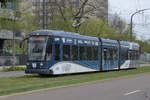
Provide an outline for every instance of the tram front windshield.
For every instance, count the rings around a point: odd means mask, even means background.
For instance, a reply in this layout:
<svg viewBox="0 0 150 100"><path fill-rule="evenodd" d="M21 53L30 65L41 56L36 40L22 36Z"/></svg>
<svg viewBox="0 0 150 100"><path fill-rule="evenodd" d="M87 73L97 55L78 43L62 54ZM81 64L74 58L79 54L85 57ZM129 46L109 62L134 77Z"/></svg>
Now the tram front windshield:
<svg viewBox="0 0 150 100"><path fill-rule="evenodd" d="M28 60L31 61L43 61L45 57L46 49L47 37L31 37L28 42Z"/></svg>

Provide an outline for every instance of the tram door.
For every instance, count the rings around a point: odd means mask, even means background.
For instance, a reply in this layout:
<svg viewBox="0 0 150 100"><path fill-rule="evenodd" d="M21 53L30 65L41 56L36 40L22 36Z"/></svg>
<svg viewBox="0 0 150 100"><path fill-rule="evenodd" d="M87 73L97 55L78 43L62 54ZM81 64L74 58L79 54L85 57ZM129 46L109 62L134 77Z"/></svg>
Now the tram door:
<svg viewBox="0 0 150 100"><path fill-rule="evenodd" d="M60 61L60 44L55 44L54 48L55 46L55 60L56 62Z"/></svg>
<svg viewBox="0 0 150 100"><path fill-rule="evenodd" d="M138 60L139 56L138 58L139 54L138 51L128 51L128 58L130 61L129 68L133 68L137 66L138 66Z"/></svg>
<svg viewBox="0 0 150 100"><path fill-rule="evenodd" d="M48 65L51 66L52 66L53 62L53 51L54 53L53 46L53 38L51 37L50 36L47 43L46 52L46 62L48 62Z"/></svg>
<svg viewBox="0 0 150 100"><path fill-rule="evenodd" d="M57 63L58 62L62 59L62 42L60 38L56 38L56 39L53 43L53 57L54 59L53 64ZM57 41L56 42L56 40L57 40Z"/></svg>
<svg viewBox="0 0 150 100"><path fill-rule="evenodd" d="M117 49L113 48L104 48L103 51L103 70L112 70L117 68L118 64L117 61L118 63L117 54Z"/></svg>
<svg viewBox="0 0 150 100"><path fill-rule="evenodd" d="M103 68L104 72L106 70L108 70L109 66L108 55L109 57L108 53L108 49L106 48L104 48L103 51Z"/></svg>

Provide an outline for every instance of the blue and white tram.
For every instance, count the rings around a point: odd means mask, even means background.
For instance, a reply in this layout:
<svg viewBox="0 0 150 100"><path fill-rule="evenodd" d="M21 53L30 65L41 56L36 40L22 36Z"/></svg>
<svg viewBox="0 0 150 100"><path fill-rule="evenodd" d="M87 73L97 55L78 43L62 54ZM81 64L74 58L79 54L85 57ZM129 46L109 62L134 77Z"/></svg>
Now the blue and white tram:
<svg viewBox="0 0 150 100"><path fill-rule="evenodd" d="M28 38L27 37L28 43L28 58L27 67L25 71L27 73L49 74L55 75L64 74L78 73L89 72L103 71L112 70L122 69L135 68L136 66L136 61L138 60L139 54L139 46L137 43L133 43L122 41L106 39L96 38L97 37L86 36L75 33L71 33L62 31L46 30L39 30L37 31L31 32Z"/></svg>

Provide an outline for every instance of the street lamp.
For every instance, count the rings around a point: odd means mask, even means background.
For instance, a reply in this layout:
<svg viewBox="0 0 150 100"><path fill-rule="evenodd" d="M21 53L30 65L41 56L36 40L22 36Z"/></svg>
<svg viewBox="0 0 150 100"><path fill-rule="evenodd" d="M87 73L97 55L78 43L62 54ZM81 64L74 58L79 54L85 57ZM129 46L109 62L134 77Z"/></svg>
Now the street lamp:
<svg viewBox="0 0 150 100"><path fill-rule="evenodd" d="M44 0L43 1L43 14L42 25L43 29L46 29L46 3L45 5L46 1Z"/></svg>
<svg viewBox="0 0 150 100"><path fill-rule="evenodd" d="M130 40L132 43L132 39L133 29L133 19L134 15L136 15L138 13L142 12L146 10L149 10L150 8L145 9L139 10L135 12L131 15L131 19L130 24L131 22L130 26L131 24L130 29Z"/></svg>

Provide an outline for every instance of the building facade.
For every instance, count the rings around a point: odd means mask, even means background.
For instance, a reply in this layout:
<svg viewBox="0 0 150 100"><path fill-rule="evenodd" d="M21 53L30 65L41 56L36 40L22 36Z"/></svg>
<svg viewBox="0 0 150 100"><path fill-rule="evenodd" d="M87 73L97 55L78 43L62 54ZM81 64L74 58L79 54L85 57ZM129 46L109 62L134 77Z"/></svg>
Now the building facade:
<svg viewBox="0 0 150 100"><path fill-rule="evenodd" d="M93 1L94 4L92 5L96 5L94 6L98 8L93 12L93 16L95 16L99 18L101 18L107 22L108 22L108 0L90 0L91 5ZM96 1L98 2L95 2Z"/></svg>
<svg viewBox="0 0 150 100"><path fill-rule="evenodd" d="M50 22L51 18L52 20L53 15L57 14L59 9L58 6L66 8L67 8L69 4L70 5L74 8L75 8L79 6L79 0L45 0L45 17L46 15L45 20L45 22ZM38 20L38 24L39 22L42 28L43 16L43 0L32 0L32 15ZM45 23L46 25L47 27L47 23Z"/></svg>
<svg viewBox="0 0 150 100"><path fill-rule="evenodd" d="M4 41L8 40L12 40L13 38L13 32L7 29L6 27L8 27L9 23L9 21L13 21L14 19L15 11L17 10L18 6L18 2L15 0L7 0L7 2L3 3L5 2L0 2L0 50L2 50L4 45Z"/></svg>
<svg viewBox="0 0 150 100"><path fill-rule="evenodd" d="M7 2L0 2L0 18L11 19L12 19L14 15L14 11L17 9L18 3L16 0L7 0Z"/></svg>

